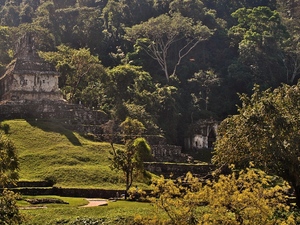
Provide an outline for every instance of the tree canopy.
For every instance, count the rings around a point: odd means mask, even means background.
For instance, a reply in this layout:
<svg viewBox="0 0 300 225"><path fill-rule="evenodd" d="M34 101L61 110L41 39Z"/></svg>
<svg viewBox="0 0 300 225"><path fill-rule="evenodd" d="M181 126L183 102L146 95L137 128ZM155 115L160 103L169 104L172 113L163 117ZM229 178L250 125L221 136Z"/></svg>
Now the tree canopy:
<svg viewBox="0 0 300 225"><path fill-rule="evenodd" d="M182 15L176 13L170 16L165 14L159 16L155 18L150 18L149 20L126 30L126 37L131 41L142 48L150 57L156 60L164 73L168 82L171 75L176 75L177 68L180 64L183 58L187 56L190 51L201 41L206 40L211 34L209 28L201 24L201 22L194 23L191 18L180 16ZM176 45L175 51L172 51L173 45ZM170 66L170 56L173 62ZM175 55L171 55L172 52Z"/></svg>
<svg viewBox="0 0 300 225"><path fill-rule="evenodd" d="M112 154L111 163L111 168L114 169L120 170L124 173L126 182L125 196L132 185L134 179L134 175L139 173L143 174L144 170L144 162L150 160L151 160L151 156L150 147L145 139L141 137L141 136L145 129L144 125L140 122L138 120L127 117L125 121L120 124L121 131L120 135L122 136L124 144L125 144L125 149L116 149L113 142L111 142L112 149L111 156Z"/></svg>
<svg viewBox="0 0 300 225"><path fill-rule="evenodd" d="M227 163L235 163L237 167L246 167L252 160L256 166L273 174L280 175L294 187L299 207L299 124L299 87L298 80L300 76L300 9L300 0L268 0L81 0L0 0L0 76L5 72L6 66L16 57L14 43L27 32L33 32L40 55L54 64L60 73L59 86L66 100L72 103L80 103L84 106L104 111L121 126L133 121L140 121L132 125L139 127L140 123L147 128L145 135L162 135L167 139L167 143L184 146L184 139L190 136L189 127L198 120L212 118L221 121L229 115L234 115L223 121L219 130L220 138L216 144L215 162L220 164ZM122 170L126 175L128 189L132 182L132 172L140 170L141 160L149 149L144 139L140 139L140 134L124 140L124 149L113 148L113 167ZM0 182L12 180L16 174L16 168L3 167ZM16 162L4 150L1 156L5 165L17 166ZM14 149L5 136L1 136L1 146L8 147L13 154ZM257 83L260 87L260 92L256 86L251 97L252 89Z"/></svg>
<svg viewBox="0 0 300 225"><path fill-rule="evenodd" d="M275 184L276 180L262 171L251 168L248 168L239 172L233 172L227 176L221 175L213 180L205 182L205 185L197 178L188 173L184 179L175 181L161 177L153 181L153 193L154 197L150 199L159 212L166 216L167 220L162 221L156 218L143 218L140 220L146 222L143 224L172 224L179 225L183 224L187 225L202 224L253 224L257 225L264 224L297 224L298 220L295 215L291 212L291 208L286 206L287 197L284 191L288 187L285 182L281 185Z"/></svg>
<svg viewBox="0 0 300 225"><path fill-rule="evenodd" d="M45 0L41 1L23 0L14 1L2 0L0 4L0 72L4 73L6 67L14 57L15 50L13 42L17 40L27 32L34 32L38 50L42 51L46 59L54 63L61 74L59 85L66 99L74 103L80 102L85 106L103 110L120 121L129 116L139 119L146 126L152 126L146 131L155 134L165 134L169 143L182 145L189 125L196 120L213 117L217 120L222 120L230 114L236 113L236 104L241 104L236 92L250 94L254 84L259 84L262 89L278 87L281 83L296 84L300 75L299 46L299 1L267 0L236 1L218 0L132 0L102 0ZM213 70L213 76L197 76Z"/></svg>
<svg viewBox="0 0 300 225"><path fill-rule="evenodd" d="M98 58L90 53L90 50L85 48L75 49L68 47L64 45L57 46L58 51L54 52L50 52L42 53L42 56L49 61L55 64L57 69L61 72L60 85L64 87L62 89L65 98L71 102L75 103L81 101L86 105L89 106L97 105L97 101L92 101L95 98L89 99L90 96L97 96L97 92L89 93L94 91L92 87L96 87L100 80L102 75L106 73Z"/></svg>
<svg viewBox="0 0 300 225"><path fill-rule="evenodd" d="M8 124L0 123L0 187L3 188L7 187L7 185L11 184L15 184L18 178L19 162L17 155L16 149L14 145L10 139L3 133L9 133L9 129ZM16 198L19 196L13 193L13 192L6 189L3 189L0 194L0 218L1 224L21 224L24 220L23 216L19 212L16 202Z"/></svg>
<svg viewBox="0 0 300 225"><path fill-rule="evenodd" d="M299 128L300 122L299 118L300 106L300 82L296 85L292 86L284 85L273 90L269 89L265 91L261 92L257 86L254 88L254 92L250 98L244 94L241 95L242 105L238 110L238 114L228 118L223 121L218 129L219 137L215 145L215 154L213 160L219 164L235 164L239 167L244 167L252 161L256 166L264 170L282 177L288 181L295 190L297 201L297 205L300 206L300 150Z"/></svg>

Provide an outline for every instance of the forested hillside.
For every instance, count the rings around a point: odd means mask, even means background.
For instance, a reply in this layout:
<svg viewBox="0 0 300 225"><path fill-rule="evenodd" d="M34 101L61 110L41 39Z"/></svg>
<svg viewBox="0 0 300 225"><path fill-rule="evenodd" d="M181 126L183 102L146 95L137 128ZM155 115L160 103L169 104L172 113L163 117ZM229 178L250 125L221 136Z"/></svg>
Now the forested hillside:
<svg viewBox="0 0 300 225"><path fill-rule="evenodd" d="M260 85L262 89L278 87L281 83L296 84L300 74L300 0L149 0L0 0L0 66L1 74L14 57L15 43L25 32L34 32L36 48L40 50L40 55L54 64L61 73L60 86L65 98L69 101L107 112L114 119L122 121L128 116L139 119L146 126L148 134L164 134L171 144L181 144L190 124L200 119L211 118L222 120L230 114L234 114L236 109L235 105L239 103L237 93L251 93L255 83Z"/></svg>

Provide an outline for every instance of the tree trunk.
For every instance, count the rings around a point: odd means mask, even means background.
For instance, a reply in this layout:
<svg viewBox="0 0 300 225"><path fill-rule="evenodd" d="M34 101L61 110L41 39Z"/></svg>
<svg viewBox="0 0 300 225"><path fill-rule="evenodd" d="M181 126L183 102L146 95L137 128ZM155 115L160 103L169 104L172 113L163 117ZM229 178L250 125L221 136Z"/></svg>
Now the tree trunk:
<svg viewBox="0 0 300 225"><path fill-rule="evenodd" d="M291 182L290 184L294 190L294 192L296 199L296 204L299 209L300 207L300 186L298 182L297 183L297 178L293 177L291 178Z"/></svg>
<svg viewBox="0 0 300 225"><path fill-rule="evenodd" d="M298 185L299 186L295 186L294 188L296 199L296 204L298 207L299 209L300 207L300 186Z"/></svg>
<svg viewBox="0 0 300 225"><path fill-rule="evenodd" d="M130 187L129 184L129 177L130 175L128 170L126 173L126 186L125 197L125 201L127 199L128 195L128 191Z"/></svg>

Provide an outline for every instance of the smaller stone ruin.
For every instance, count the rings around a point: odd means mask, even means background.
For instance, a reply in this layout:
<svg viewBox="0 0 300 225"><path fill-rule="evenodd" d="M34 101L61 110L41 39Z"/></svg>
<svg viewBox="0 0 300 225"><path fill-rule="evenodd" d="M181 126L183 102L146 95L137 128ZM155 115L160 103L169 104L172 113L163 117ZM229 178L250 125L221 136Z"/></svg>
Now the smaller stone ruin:
<svg viewBox="0 0 300 225"><path fill-rule="evenodd" d="M211 119L212 120L200 120L191 125L190 128L188 136L185 139L185 149L195 149L193 150L202 149L213 149L214 142L216 141L217 131L217 127L218 129L219 122Z"/></svg>

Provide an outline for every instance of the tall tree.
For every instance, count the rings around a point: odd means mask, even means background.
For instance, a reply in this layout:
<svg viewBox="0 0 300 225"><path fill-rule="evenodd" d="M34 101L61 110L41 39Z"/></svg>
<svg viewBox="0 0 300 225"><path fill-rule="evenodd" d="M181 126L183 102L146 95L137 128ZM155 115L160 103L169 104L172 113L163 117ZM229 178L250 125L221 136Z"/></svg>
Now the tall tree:
<svg viewBox="0 0 300 225"><path fill-rule="evenodd" d="M77 1L78 0L53 0L54 6L59 9L62 8L74 7Z"/></svg>
<svg viewBox="0 0 300 225"><path fill-rule="evenodd" d="M118 110L121 110L123 103L127 103L139 105L144 105L150 102L149 97L154 89L154 86L151 77L149 73L145 71L140 67L127 64L125 65L120 65L108 70L107 76L102 79L102 82L105 86L105 94L106 98L104 104L109 104L110 109L114 112L115 116L122 121L126 119L127 114L122 113Z"/></svg>
<svg viewBox="0 0 300 225"><path fill-rule="evenodd" d="M123 137L123 141L125 145L125 149L116 149L113 143L111 143L112 149L111 167L114 169L120 170L124 173L126 181L126 188L125 197L129 189L132 185L134 178L133 176L135 172L139 173L144 171L143 161L151 159L150 147L144 138L140 138L145 129L144 125L136 119L132 119L128 117L127 119L120 124L121 132L121 136Z"/></svg>
<svg viewBox="0 0 300 225"><path fill-rule="evenodd" d="M194 76L190 79L188 81L190 85L191 95L195 104L198 105L199 109L203 109L208 110L208 106L210 99L211 90L214 86L218 86L220 83L220 79L217 75L213 70L209 70L207 71L198 71L200 72L194 74Z"/></svg>
<svg viewBox="0 0 300 225"><path fill-rule="evenodd" d="M15 183L18 178L19 162L14 144L8 139L6 135L3 134L0 129L0 186L5 188L7 184ZM17 196L11 191L4 189L0 195L0 224L21 224L24 218L20 214L19 210L16 204L16 200ZM0 128L3 128L4 126L0 124Z"/></svg>
<svg viewBox="0 0 300 225"><path fill-rule="evenodd" d="M169 85L167 86L163 86L159 84L156 84L156 88L152 95L152 102L150 105L152 110L149 112L157 117L157 123L162 130L168 142L174 144L178 144L179 140L178 139L178 127L179 121L181 117L180 110L180 106L177 100L179 93L178 89L174 86Z"/></svg>
<svg viewBox="0 0 300 225"><path fill-rule="evenodd" d="M33 24L34 24L48 30L49 34L50 32L55 38L56 45L60 44L60 38L59 22L55 12L55 7L52 1L45 1L39 5L35 12L36 16L33 20Z"/></svg>
<svg viewBox="0 0 300 225"><path fill-rule="evenodd" d="M83 48L79 49L79 50L68 47L64 45L57 46L58 52L47 52L41 53L42 57L51 62L55 64L57 69L61 72L60 85L65 96L65 98L71 102L77 102L82 101L83 96L85 88L91 87L100 79L102 75L106 73L104 68L101 64L99 59L95 56L90 53L89 49Z"/></svg>
<svg viewBox="0 0 300 225"><path fill-rule="evenodd" d="M158 129L156 119L156 114L153 112L154 108L152 107L154 98L153 93L156 88L149 73L145 71L140 67L127 64L117 66L111 69L107 70L107 76L105 76L101 79L102 89L103 91L101 108L112 115L117 120L121 121L125 120L128 116L132 118L137 119L147 127L147 134L157 134Z"/></svg>
<svg viewBox="0 0 300 225"><path fill-rule="evenodd" d="M147 0L112 0L108 0L105 6L102 11L102 16L104 23L104 28L103 33L105 37L104 41L106 45L105 53L111 57L106 57L106 62L111 65L118 65L119 63L115 61L111 54L116 53L119 49L123 49L127 52L128 44L124 39L125 27L129 27L139 23L146 20L152 16L152 9L151 2Z"/></svg>
<svg viewBox="0 0 300 225"><path fill-rule="evenodd" d="M0 26L0 49L1 53L0 60L0 70L1 74L4 73L6 66L11 60L12 56L12 50L13 48L11 38L11 29L7 28L9 27Z"/></svg>
<svg viewBox="0 0 300 225"><path fill-rule="evenodd" d="M281 14L281 18L283 19L283 22L286 27L289 34L289 38L287 40L284 44L284 53L282 54L282 58L286 71L286 77L287 83L292 84L296 83L300 75L300 45L299 43L300 37L299 33L300 29L300 0L282 1L278 1L279 6L278 9Z"/></svg>
<svg viewBox="0 0 300 225"><path fill-rule="evenodd" d="M215 1L207 0L202 0L206 7L217 10L217 16L221 18L226 20L230 28L234 23L235 25L235 21L232 19L231 14L240 8L252 8L260 6L265 6L271 8L273 11L276 7L276 0L250 0L252 1L246 0L233 0L229 1L225 0L213 0Z"/></svg>
<svg viewBox="0 0 300 225"><path fill-rule="evenodd" d="M183 16L188 18L192 18L195 21L205 21L208 11L201 0L188 0L190 1L182 0L173 0L170 4L169 9L170 7L170 13L179 13ZM207 25L208 27L208 24L204 24Z"/></svg>
<svg viewBox="0 0 300 225"><path fill-rule="evenodd" d="M27 33L31 33L34 37L34 43L36 48L40 51L53 51L55 48L56 42L55 44L55 39L53 35L49 30L34 23L23 23L16 27L11 28L11 33L10 37L14 40L18 40L19 39Z"/></svg>
<svg viewBox="0 0 300 225"><path fill-rule="evenodd" d="M289 182L295 191L297 205L300 206L300 136L299 138L300 122L299 116L300 108L300 83L294 86L283 85L282 87L276 88L273 92L269 89L261 93L256 85L253 95L249 97L244 94L239 97L242 101L242 107L238 108L239 114L229 117L222 122L218 130L219 138L215 145L215 154L212 160L219 164L235 164L239 167L246 167L252 160L257 167L272 173L281 176Z"/></svg>
<svg viewBox="0 0 300 225"><path fill-rule="evenodd" d="M230 34L233 39L233 43L238 46L239 56L239 61L248 68L252 76L252 84L256 83L265 88L278 86L281 82L285 82L285 76L283 72L283 65L280 56L282 52L282 43L287 37L287 33L284 25L283 25L278 12L274 11L267 7L260 6L250 9L240 8L231 15L238 20L238 25L234 26L230 29Z"/></svg>
<svg viewBox="0 0 300 225"><path fill-rule="evenodd" d="M15 27L19 25L20 24L19 11L19 7L12 5L5 5L7 6L3 7L0 13L1 23L1 25L10 26L15 26Z"/></svg>
<svg viewBox="0 0 300 225"><path fill-rule="evenodd" d="M194 48L202 41L206 40L211 34L210 29L199 22L195 23L192 19L183 16L178 13L176 13L171 16L164 14L155 18L151 18L147 21L127 29L126 30L126 35L127 39L141 47L149 56L156 60L164 73L168 82L171 75L176 75L177 67L182 63L182 59L186 57L190 52Z"/></svg>

